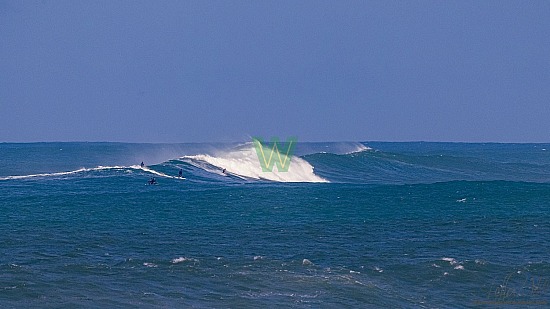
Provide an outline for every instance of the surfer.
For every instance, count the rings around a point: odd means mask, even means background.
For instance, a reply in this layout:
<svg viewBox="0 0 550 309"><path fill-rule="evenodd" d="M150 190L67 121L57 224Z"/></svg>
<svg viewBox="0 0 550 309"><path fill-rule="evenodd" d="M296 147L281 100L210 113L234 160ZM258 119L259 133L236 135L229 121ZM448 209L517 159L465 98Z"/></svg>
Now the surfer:
<svg viewBox="0 0 550 309"><path fill-rule="evenodd" d="M226 173L226 169L224 168L223 167L222 173L226 174L224 173Z"/></svg>
<svg viewBox="0 0 550 309"><path fill-rule="evenodd" d="M157 184L156 180L153 176L148 182L151 186L152 185Z"/></svg>
<svg viewBox="0 0 550 309"><path fill-rule="evenodd" d="M183 177L182 173L183 175L183 171L184 170L180 169L178 175L181 179Z"/></svg>
<svg viewBox="0 0 550 309"><path fill-rule="evenodd" d="M142 161L140 165L142 169L144 166L144 162Z"/></svg>

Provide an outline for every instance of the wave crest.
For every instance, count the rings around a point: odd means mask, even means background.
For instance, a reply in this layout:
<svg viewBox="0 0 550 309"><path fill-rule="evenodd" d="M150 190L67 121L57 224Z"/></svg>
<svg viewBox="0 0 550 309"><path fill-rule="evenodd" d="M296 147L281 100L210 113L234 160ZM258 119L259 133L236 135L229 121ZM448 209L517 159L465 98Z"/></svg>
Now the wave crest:
<svg viewBox="0 0 550 309"><path fill-rule="evenodd" d="M186 156L179 158L182 160L197 167L210 172L223 175L222 171L225 169L227 174L236 176L241 178L257 180L266 180L280 182L328 182L327 180L315 174L313 170L313 166L303 159L296 156L292 156L290 165L288 171L284 172L278 171L276 165L271 172L263 172L255 149L251 143L246 144L228 151L219 152L214 155L203 154Z"/></svg>

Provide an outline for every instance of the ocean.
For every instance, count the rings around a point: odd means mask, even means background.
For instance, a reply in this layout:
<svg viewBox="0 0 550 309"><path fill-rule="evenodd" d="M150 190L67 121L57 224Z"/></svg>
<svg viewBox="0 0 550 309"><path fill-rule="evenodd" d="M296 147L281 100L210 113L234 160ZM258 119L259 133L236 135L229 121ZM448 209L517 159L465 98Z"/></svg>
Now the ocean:
<svg viewBox="0 0 550 309"><path fill-rule="evenodd" d="M550 144L340 142L336 143L297 143L288 172L263 172L252 143L180 144L84 143L0 143L0 308L134 308L430 308L545 307L550 304ZM152 176L158 181L154 186L147 183ZM181 168L184 178L177 176Z"/></svg>

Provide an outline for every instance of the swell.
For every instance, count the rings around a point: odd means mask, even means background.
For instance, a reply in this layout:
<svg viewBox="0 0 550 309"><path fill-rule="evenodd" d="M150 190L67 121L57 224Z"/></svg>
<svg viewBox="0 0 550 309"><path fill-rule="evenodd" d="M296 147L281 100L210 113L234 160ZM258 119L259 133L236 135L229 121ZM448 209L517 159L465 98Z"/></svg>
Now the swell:
<svg viewBox="0 0 550 309"><path fill-rule="evenodd" d="M539 163L534 162L528 163L517 161L499 162L488 157L486 158L448 155L425 155L407 154L370 150L360 151L362 152L341 155L328 153L320 153L308 155L302 157L315 167L319 175L333 182L354 183L386 183L391 184L447 182L456 180L477 181L488 181L497 180L546 183L550 181L550 165L543 162Z"/></svg>
<svg viewBox="0 0 550 309"><path fill-rule="evenodd" d="M185 179L192 182L209 183L280 182L324 182L358 184L405 184L432 183L456 181L503 181L543 183L550 183L550 160L546 152L529 145L456 145L438 144L421 147L415 144L381 145L382 150L374 150L360 143L330 144L305 144L296 152L302 152L301 156L292 156L288 172L279 171L275 165L272 172L263 172L256 152L251 143L208 150L196 150L195 154L173 155L172 159L164 160L160 163L142 167L138 165L107 164L91 166L78 158L87 152L86 144L72 155L66 157L70 159L72 167L51 172L33 172L32 164L26 167L25 160L16 163L24 171L32 171L22 175L14 174L0 176L0 180L58 179L80 177L104 177L126 175L141 177L161 177L169 179ZM125 155L121 152L115 159L122 161L139 162L134 154ZM51 158L39 160L51 162L54 170L59 155L55 154ZM179 170L183 170L184 178L177 177ZM111 151L106 145L102 150ZM106 157L104 163L111 159Z"/></svg>

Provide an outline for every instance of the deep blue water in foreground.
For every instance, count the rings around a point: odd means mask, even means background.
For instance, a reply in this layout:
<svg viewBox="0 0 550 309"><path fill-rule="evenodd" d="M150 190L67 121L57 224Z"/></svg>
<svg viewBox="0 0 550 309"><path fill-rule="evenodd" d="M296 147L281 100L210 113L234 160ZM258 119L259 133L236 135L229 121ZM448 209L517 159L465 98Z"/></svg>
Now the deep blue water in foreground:
<svg viewBox="0 0 550 309"><path fill-rule="evenodd" d="M280 307L464 308L475 307L550 307L550 144L366 143L299 143L291 167L305 167L279 176L276 181L251 176L256 166L242 158L248 156L251 145L203 144L46 143L0 144L0 308L65 307L251 308ZM156 177L158 185L146 185L150 177ZM175 177L182 168L185 179ZM305 182L286 182L297 177ZM228 174L219 172L227 166Z"/></svg>

